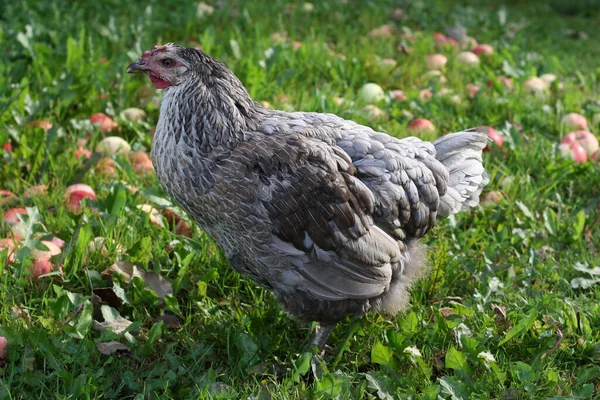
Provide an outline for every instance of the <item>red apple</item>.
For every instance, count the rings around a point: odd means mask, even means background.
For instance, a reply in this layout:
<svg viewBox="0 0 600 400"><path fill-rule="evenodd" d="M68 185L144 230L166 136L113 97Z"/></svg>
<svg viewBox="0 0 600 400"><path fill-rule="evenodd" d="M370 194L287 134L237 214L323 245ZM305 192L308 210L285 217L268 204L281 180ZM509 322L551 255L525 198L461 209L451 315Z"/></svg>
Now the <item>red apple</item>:
<svg viewBox="0 0 600 400"><path fill-rule="evenodd" d="M6 348L8 344L8 342L6 338L2 336L0 336L0 359L4 358L6 356L7 352Z"/></svg>
<svg viewBox="0 0 600 400"><path fill-rule="evenodd" d="M494 50L493 49L490 45L486 44L480 44L473 49L472 52L477 55L489 55L493 54Z"/></svg>
<svg viewBox="0 0 600 400"><path fill-rule="evenodd" d="M19 207L17 208L12 208L5 211L4 216L4 222L13 225L13 224L17 224L21 222L19 218L18 219L18 214L27 215L27 211L25 208Z"/></svg>
<svg viewBox="0 0 600 400"><path fill-rule="evenodd" d="M74 156L76 160L82 158L80 157L90 158L92 154L91 151L88 150L82 147L80 147L75 151Z"/></svg>
<svg viewBox="0 0 600 400"><path fill-rule="evenodd" d="M2 147L3 150L8 153L12 153L13 149L12 148L12 144L9 142L6 143L2 145Z"/></svg>
<svg viewBox="0 0 600 400"><path fill-rule="evenodd" d="M433 132L435 131L435 127L432 122L426 119L420 118L412 121L408 124L407 128L410 133L416 133Z"/></svg>
<svg viewBox="0 0 600 400"><path fill-rule="evenodd" d="M103 133L111 132L117 129L118 125L117 123L113 121L110 117L103 113L94 113L89 118L92 123L100 128Z"/></svg>
<svg viewBox="0 0 600 400"><path fill-rule="evenodd" d="M447 43L447 37L442 33L438 32L434 32L433 35L433 39L436 45L441 46Z"/></svg>
<svg viewBox="0 0 600 400"><path fill-rule="evenodd" d="M468 96L471 98L474 98L481 89L480 87L471 83L470 83L466 85L466 88L468 92Z"/></svg>
<svg viewBox="0 0 600 400"><path fill-rule="evenodd" d="M78 212L80 209L80 205L81 201L85 198L89 198L94 200L97 198L95 193L93 189L89 186L84 184L75 184L68 187L65 192L65 200L67 201L69 209L74 212Z"/></svg>
<svg viewBox="0 0 600 400"><path fill-rule="evenodd" d="M501 148L503 145L503 137L497 130L492 127L488 126L484 126L481 128L486 128L488 132L487 134L490 139L499 147ZM489 151L489 145L487 145L484 149L483 151Z"/></svg>
<svg viewBox="0 0 600 400"><path fill-rule="evenodd" d="M48 258L39 258L34 260L33 264L30 270L32 274L34 279L40 278L40 276L45 275L50 273L54 271L54 266ZM59 268L59 271L62 271L62 268Z"/></svg>
<svg viewBox="0 0 600 400"><path fill-rule="evenodd" d="M561 125L563 125L569 130L588 130L588 124L587 119L583 115L576 113L567 113L561 120Z"/></svg>
<svg viewBox="0 0 600 400"><path fill-rule="evenodd" d="M115 165L116 165L113 159L106 157L102 157L98 162L95 167L95 170L102 175L106 177L109 177L115 175Z"/></svg>
<svg viewBox="0 0 600 400"><path fill-rule="evenodd" d="M561 144L567 144L578 143L582 146L585 151L587 156L590 157L599 150L599 143L597 138L591 132L583 130L579 130L577 131L571 132L564 136L561 141Z"/></svg>
<svg viewBox="0 0 600 400"><path fill-rule="evenodd" d="M130 154L130 160L133 167L134 171L140 174L152 173L154 170L152 162L149 156L146 152L141 151L137 151Z"/></svg>
<svg viewBox="0 0 600 400"><path fill-rule="evenodd" d="M421 101L426 102L430 101L433 96L433 94L430 89L424 89L422 90L421 90L418 96Z"/></svg>
<svg viewBox="0 0 600 400"><path fill-rule="evenodd" d="M587 161L587 155L584 149L579 143L575 142L569 143L560 143L559 148L563 157L569 157L573 160L578 163L582 163Z"/></svg>
<svg viewBox="0 0 600 400"><path fill-rule="evenodd" d="M394 99L394 100L402 102L405 101L407 101L407 97L406 96L403 92L402 90L392 90L391 93Z"/></svg>

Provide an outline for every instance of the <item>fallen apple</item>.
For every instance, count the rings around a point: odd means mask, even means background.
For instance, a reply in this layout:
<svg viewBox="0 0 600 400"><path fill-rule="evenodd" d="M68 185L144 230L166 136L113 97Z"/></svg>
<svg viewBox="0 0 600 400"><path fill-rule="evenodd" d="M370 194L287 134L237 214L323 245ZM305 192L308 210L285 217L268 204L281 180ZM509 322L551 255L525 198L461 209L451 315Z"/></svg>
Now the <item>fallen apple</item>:
<svg viewBox="0 0 600 400"><path fill-rule="evenodd" d="M434 70L439 70L443 69L447 62L447 58L445 55L439 54L435 54L427 56L427 64L429 69Z"/></svg>
<svg viewBox="0 0 600 400"><path fill-rule="evenodd" d="M583 115L576 113L568 113L562 117L561 121L561 125L563 126L568 130L588 130L588 124L587 119Z"/></svg>
<svg viewBox="0 0 600 400"><path fill-rule="evenodd" d="M456 58L457 62L461 64L466 66L473 67L478 65L480 61L478 56L474 53L469 51L463 51L458 54Z"/></svg>
<svg viewBox="0 0 600 400"><path fill-rule="evenodd" d="M483 55L487 56L493 54L494 50L493 50L492 46L491 46L487 44L478 44L472 51L474 54L479 55Z"/></svg>
<svg viewBox="0 0 600 400"><path fill-rule="evenodd" d="M481 127L487 129L487 135L498 147L502 148L503 144L503 137L497 130L492 127L488 126ZM489 145L486 145L486 146L483 151L489 151Z"/></svg>
<svg viewBox="0 0 600 400"><path fill-rule="evenodd" d="M92 154L91 151L88 150L82 147L80 147L75 151L74 156L76 160L80 159L82 157L89 159L90 158Z"/></svg>
<svg viewBox="0 0 600 400"><path fill-rule="evenodd" d="M433 95L432 91L429 89L424 89L420 91L418 97L421 101L425 102L429 102L432 99Z"/></svg>
<svg viewBox="0 0 600 400"><path fill-rule="evenodd" d="M410 122L407 127L408 131L412 133L418 133L435 132L435 128L434 124L430 121L421 117Z"/></svg>
<svg viewBox="0 0 600 400"><path fill-rule="evenodd" d="M400 102L407 101L407 97L402 90L393 90L390 92L393 99Z"/></svg>
<svg viewBox="0 0 600 400"><path fill-rule="evenodd" d="M17 208L12 208L5 211L4 213L4 217L3 218L5 223L11 224L17 224L21 222L18 216L19 215L26 215L28 214L26 209L21 207L15 207Z"/></svg>
<svg viewBox="0 0 600 400"><path fill-rule="evenodd" d="M95 113L91 115L89 119L94 125L99 127L103 133L111 132L117 129L118 125L117 123L113 121L110 117L103 113L99 112L100 113Z"/></svg>
<svg viewBox="0 0 600 400"><path fill-rule="evenodd" d="M30 270L32 274L34 279L39 279L41 276L49 274L55 270L54 264L47 258L40 258L34 260L32 266ZM62 272L62 267L59 267L58 271Z"/></svg>
<svg viewBox="0 0 600 400"><path fill-rule="evenodd" d="M133 107L129 108L127 108L123 110L120 114L122 118L126 119L133 122L138 122L142 120L146 117L146 112L141 109Z"/></svg>
<svg viewBox="0 0 600 400"><path fill-rule="evenodd" d="M132 165L135 172L141 174L152 173L154 170L152 162L149 156L146 152L142 151L138 151L136 152L132 152L129 157Z"/></svg>
<svg viewBox="0 0 600 400"><path fill-rule="evenodd" d="M548 84L543 80L537 77L532 77L530 78L524 82L524 86L530 93L538 95L547 92L549 88Z"/></svg>
<svg viewBox="0 0 600 400"><path fill-rule="evenodd" d="M466 87L467 91L470 98L474 98L481 89L480 86L470 83L466 85Z"/></svg>
<svg viewBox="0 0 600 400"><path fill-rule="evenodd" d="M110 136L101 140L97 145L95 150L101 153L106 156L111 156L117 154L125 156L131 151L131 147L127 141L120 137L114 136Z"/></svg>
<svg viewBox="0 0 600 400"><path fill-rule="evenodd" d="M578 163L582 163L587 161L587 155L585 149L579 143L575 142L568 143L562 143L558 146L562 156L566 158L570 158Z"/></svg>
<svg viewBox="0 0 600 400"><path fill-rule="evenodd" d="M587 156L590 157L599 150L599 144L598 140L593 133L583 130L579 130L577 131L571 132L564 136L561 141L561 144L568 144L579 143L584 150Z"/></svg>
<svg viewBox="0 0 600 400"><path fill-rule="evenodd" d="M93 200L97 199L96 195L94 191L89 185L83 184L75 184L68 187L65 192L65 200L69 209L74 212L78 212L80 209L80 205L81 201L85 198L89 198Z"/></svg>
<svg viewBox="0 0 600 400"><path fill-rule="evenodd" d="M5 337L1 336L0 337L0 358L4 358L6 356L7 352L6 348L8 344L8 340Z"/></svg>
<svg viewBox="0 0 600 400"><path fill-rule="evenodd" d="M367 83L361 87L358 93L358 99L362 102L367 104L371 104L378 103L385 98L385 94L382 88L378 84L372 83Z"/></svg>

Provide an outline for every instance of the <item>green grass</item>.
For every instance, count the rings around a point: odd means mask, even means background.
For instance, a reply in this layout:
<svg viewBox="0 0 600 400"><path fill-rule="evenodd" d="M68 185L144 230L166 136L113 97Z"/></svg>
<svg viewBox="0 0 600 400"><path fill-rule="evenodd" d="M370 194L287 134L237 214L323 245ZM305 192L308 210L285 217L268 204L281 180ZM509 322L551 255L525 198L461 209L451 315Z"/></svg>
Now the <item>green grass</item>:
<svg viewBox="0 0 600 400"><path fill-rule="evenodd" d="M194 2L129 1L81 2L19 0L0 4L0 145L12 142L13 153L0 152L0 189L13 191L18 198L1 207L30 206L27 237L13 264L0 270L0 334L9 340L8 354L0 363L0 399L65 398L205 399L380 398L469 399L600 398L600 287L582 266L600 267L600 167L594 163L577 164L561 158L555 147L563 133L559 121L566 112L582 112L590 121L600 113L600 43L596 32L600 17L592 2L580 9L557 0L550 5L509 2L502 6L473 1L325 1L306 12L301 3L220 1L211 15L199 20ZM257 100L270 102L274 107L336 113L400 137L407 136L405 111L434 121L440 134L478 125L492 125L506 135L505 145L486 154L485 163L493 178L487 191L500 190L505 200L459 214L453 221L443 221L426 237L433 271L413 288L411 308L394 319L373 315L338 326L329 343L333 350L321 360L300 352L312 328L296 323L283 312L270 293L232 271L223 255L207 236L196 230L191 240L155 226L137 205L149 203L160 209L171 206L154 177L137 175L126 158L115 156L115 176L106 177L72 157L81 138L92 151L104 135L87 121L93 112L105 112L119 121L121 135L137 150L150 150L152 129L158 119L158 98L147 80L125 74L125 67L150 46L170 41L185 45L201 44L205 51L228 64ZM443 48L448 57L445 85L424 80L426 55L436 52L431 34L460 21L480 43L490 43L497 52L475 69L460 68L454 61L456 50ZM49 232L67 242L63 252L51 260L65 271L32 281L27 272L40 236ZM174 292L161 299L137 277L129 283L116 275L107 280L99 274L120 259L167 278ZM379 103L387 118L373 119L353 100L364 82L377 82L386 90L403 89L409 101ZM63 199L65 187L76 182L90 184L99 196L79 215L68 210ZM371 29L389 22L416 35L409 54L398 52L399 34L384 39L366 36ZM564 88L553 87L545 97L530 96L522 86L527 77L555 72ZM444 86L463 97L458 106L436 95L428 103L417 99L421 89L430 88L435 94ZM119 315L134 323L123 333L96 330L92 321L112 321ZM135 124L117 117L127 107L143 107L148 117ZM514 91L485 84L497 75L512 75ZM86 253L87 244L93 237L105 237L106 253ZM130 349L103 355L96 345L115 340ZM49 186L48 193L27 198L24 191L37 183ZM479 84L485 90L473 99L467 98L466 83ZM390 12L401 5L407 18L393 23ZM29 124L42 119L53 123L48 133ZM382 67L376 57L396 59L396 68ZM342 96L348 101L337 107L333 97ZM299 52L290 44L296 40L303 42ZM4 264L7 252L0 252L0 265ZM591 130L600 133L599 118ZM506 121L521 124L521 132ZM105 297L115 292L121 299Z"/></svg>

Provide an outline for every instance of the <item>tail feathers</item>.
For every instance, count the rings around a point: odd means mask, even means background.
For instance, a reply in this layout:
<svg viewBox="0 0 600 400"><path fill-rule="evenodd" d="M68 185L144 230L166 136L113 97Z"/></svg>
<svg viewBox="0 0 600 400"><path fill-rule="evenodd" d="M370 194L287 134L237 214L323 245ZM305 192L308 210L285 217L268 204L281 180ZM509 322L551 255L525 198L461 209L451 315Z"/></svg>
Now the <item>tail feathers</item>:
<svg viewBox="0 0 600 400"><path fill-rule="evenodd" d="M441 199L438 216L445 217L478 204L480 195L483 188L489 181L489 175L485 170L482 164L482 151L488 142L486 128L475 128L464 131L446 135L433 142L436 152L436 159L442 163L449 171L449 178L447 192Z"/></svg>

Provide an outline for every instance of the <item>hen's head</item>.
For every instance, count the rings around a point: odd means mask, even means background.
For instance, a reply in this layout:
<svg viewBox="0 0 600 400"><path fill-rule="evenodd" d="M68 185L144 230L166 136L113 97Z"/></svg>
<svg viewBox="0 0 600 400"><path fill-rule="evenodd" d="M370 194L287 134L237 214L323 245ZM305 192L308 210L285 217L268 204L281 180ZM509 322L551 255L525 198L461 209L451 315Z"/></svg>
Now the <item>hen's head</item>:
<svg viewBox="0 0 600 400"><path fill-rule="evenodd" d="M156 88L163 89L181 84L191 77L193 68L194 56L188 53L195 51L193 49L189 49L171 44L156 46L151 50L148 50L143 53L139 60L129 65L127 69L127 73L146 73Z"/></svg>

